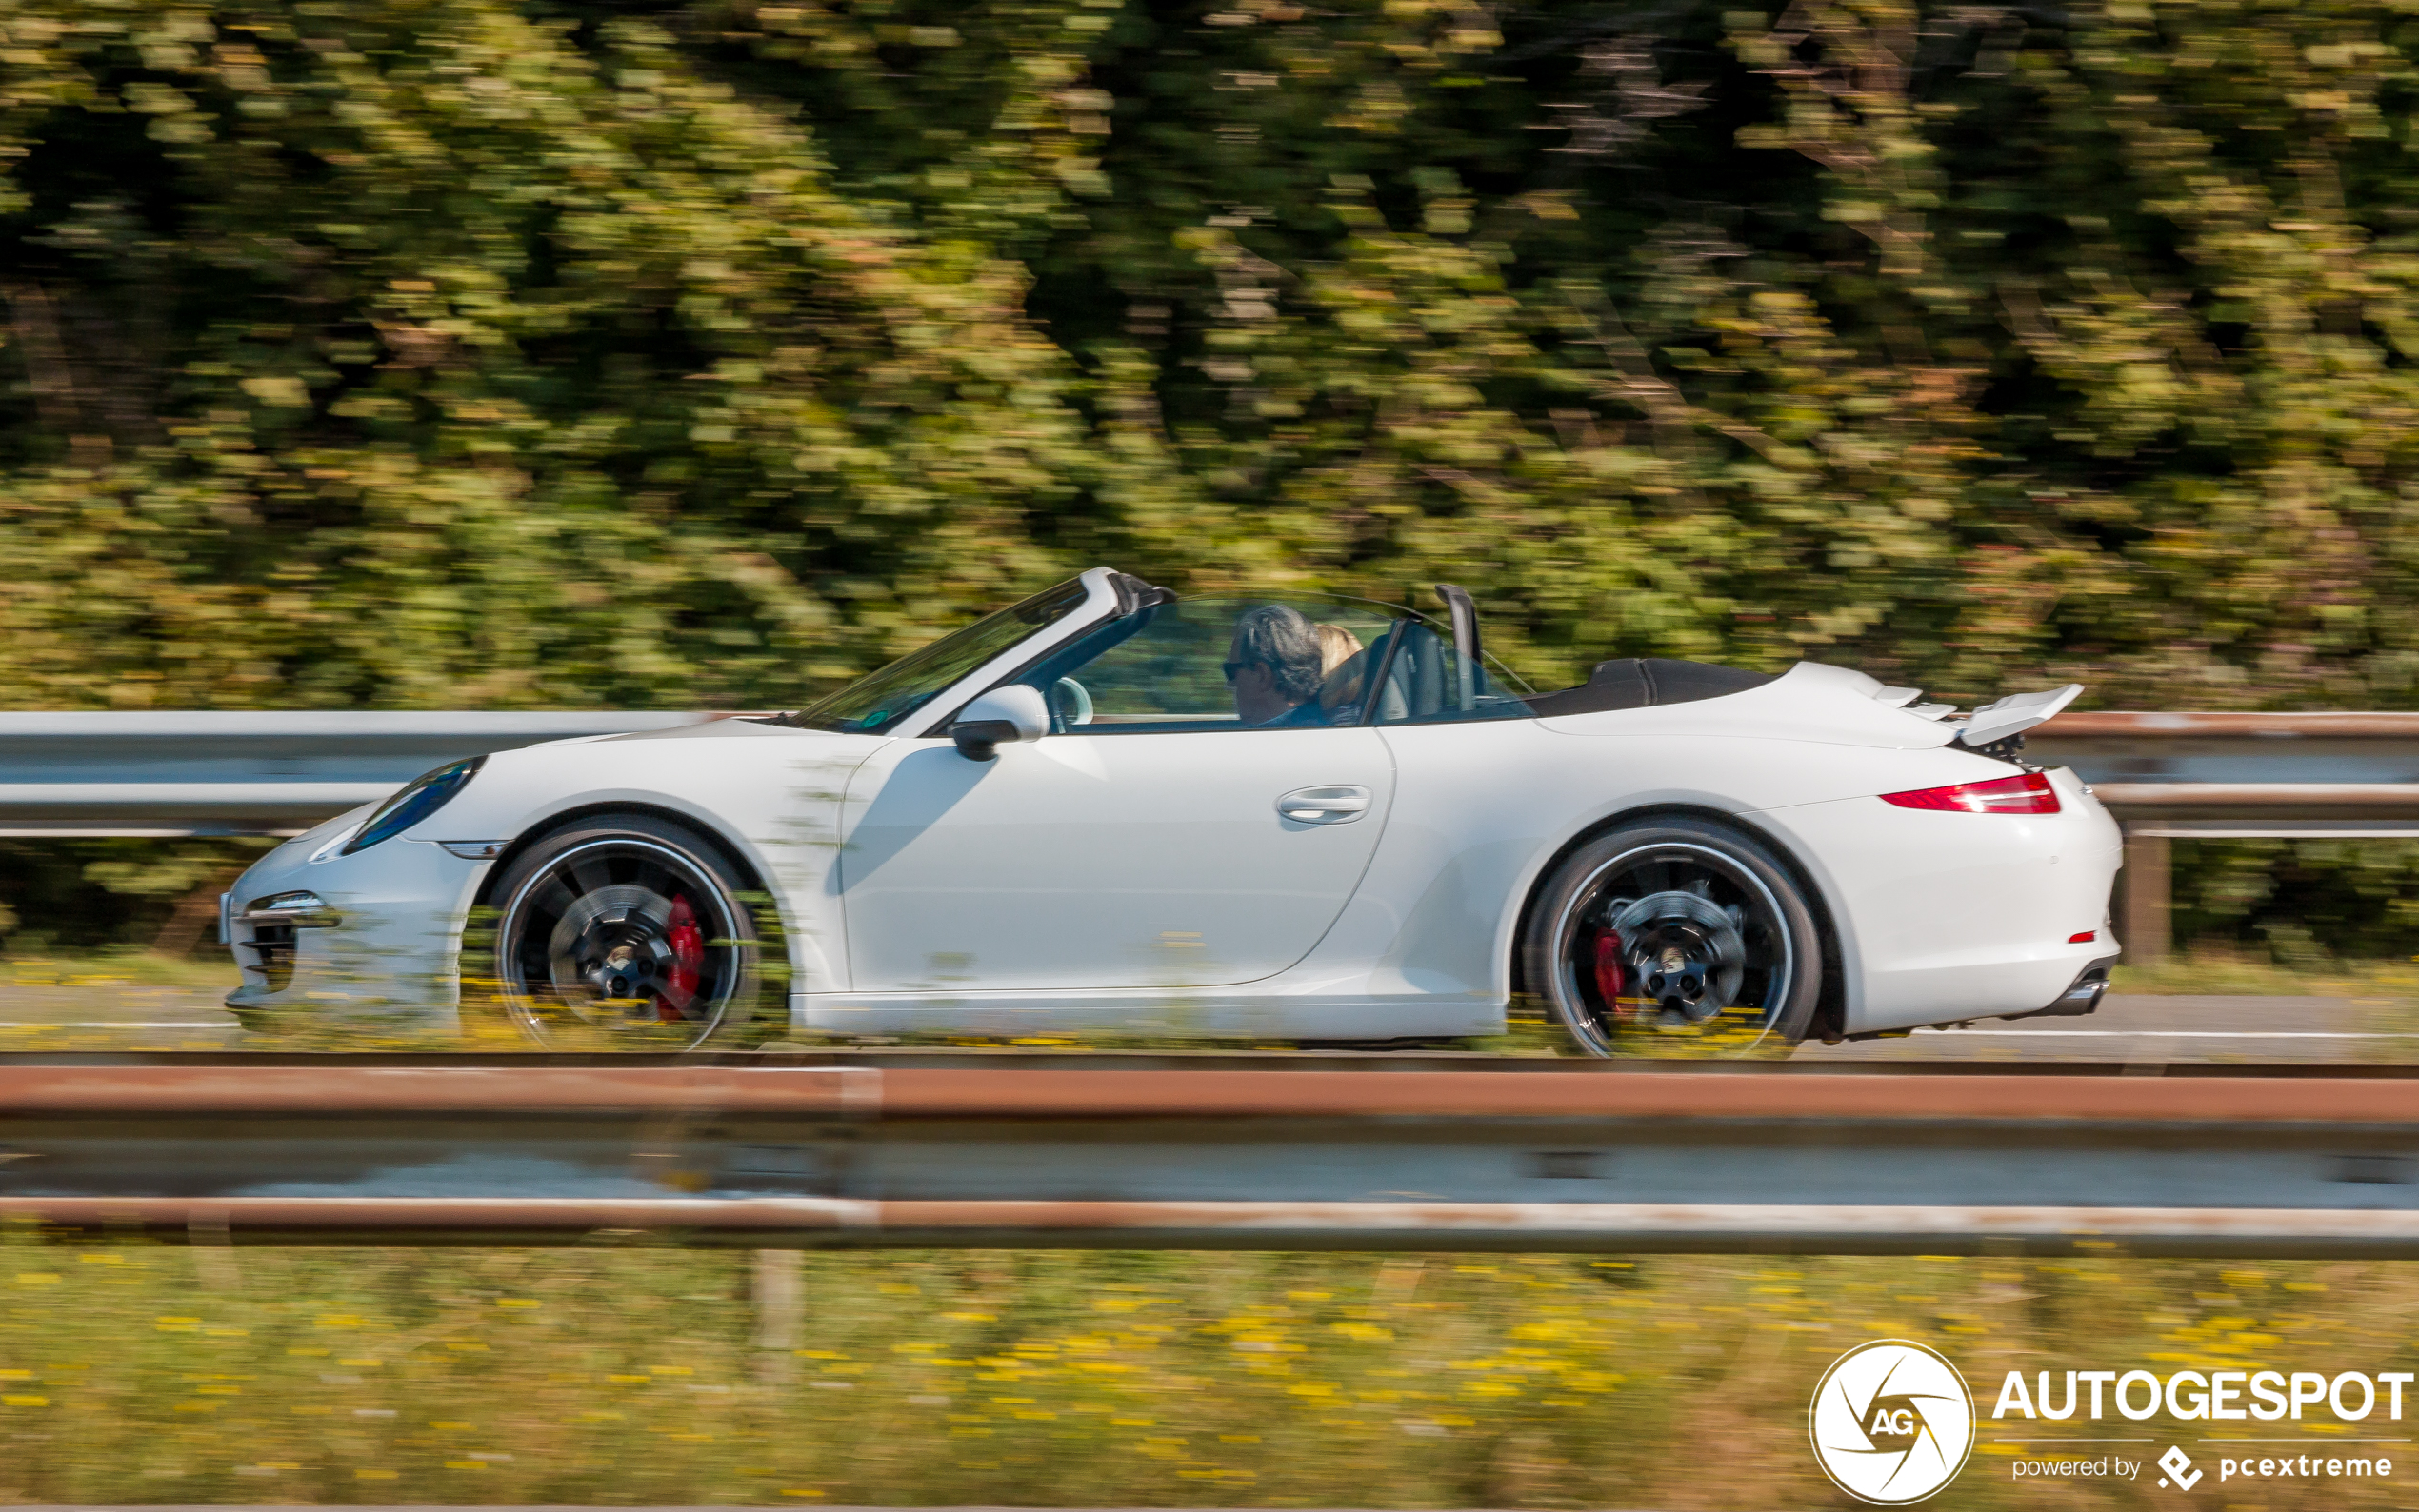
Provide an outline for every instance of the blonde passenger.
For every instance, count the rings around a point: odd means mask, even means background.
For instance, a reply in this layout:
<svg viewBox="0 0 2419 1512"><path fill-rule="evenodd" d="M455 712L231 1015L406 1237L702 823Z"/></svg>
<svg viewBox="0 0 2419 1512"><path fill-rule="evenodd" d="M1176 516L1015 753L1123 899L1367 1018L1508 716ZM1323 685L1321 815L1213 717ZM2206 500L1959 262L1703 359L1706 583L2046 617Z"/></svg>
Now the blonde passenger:
<svg viewBox="0 0 2419 1512"><path fill-rule="evenodd" d="M1314 625L1320 647L1323 677L1330 676L1342 666L1363 650L1362 643L1350 630L1331 623L1320 622Z"/></svg>
<svg viewBox="0 0 2419 1512"><path fill-rule="evenodd" d="M1349 724L1356 722L1366 672L1367 654L1356 634L1332 623L1319 622L1315 627L1321 649L1323 681L1315 701L1328 724Z"/></svg>

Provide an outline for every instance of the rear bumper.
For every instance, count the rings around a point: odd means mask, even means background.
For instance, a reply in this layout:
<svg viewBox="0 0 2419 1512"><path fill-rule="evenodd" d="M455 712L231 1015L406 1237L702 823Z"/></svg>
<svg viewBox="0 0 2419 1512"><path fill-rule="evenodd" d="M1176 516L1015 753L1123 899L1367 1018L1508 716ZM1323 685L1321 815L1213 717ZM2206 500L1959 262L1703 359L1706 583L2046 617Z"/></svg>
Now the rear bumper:
<svg viewBox="0 0 2419 1512"><path fill-rule="evenodd" d="M1865 797L1769 810L1756 816L1825 864L1836 925L1849 937L1844 953L1853 967L1844 1030L1851 1035L1975 1019L2029 1015L2061 1001L2088 971L2118 948L2105 923L2123 847L2119 827L2072 771L2049 772L2063 806L2053 816L1914 811Z"/></svg>
<svg viewBox="0 0 2419 1512"><path fill-rule="evenodd" d="M2109 986L2109 974L2121 955L2112 953L2089 964L2064 993L2045 1006L2024 1013L2000 1015L2007 1020L2045 1016L2085 1016L2095 1012Z"/></svg>

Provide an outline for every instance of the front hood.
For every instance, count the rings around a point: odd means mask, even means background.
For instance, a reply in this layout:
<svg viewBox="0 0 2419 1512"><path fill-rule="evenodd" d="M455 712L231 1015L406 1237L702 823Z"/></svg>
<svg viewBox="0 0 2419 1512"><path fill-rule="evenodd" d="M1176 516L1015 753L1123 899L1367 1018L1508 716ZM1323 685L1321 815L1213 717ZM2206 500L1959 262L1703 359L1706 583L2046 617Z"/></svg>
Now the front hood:
<svg viewBox="0 0 2419 1512"><path fill-rule="evenodd" d="M649 740L707 739L740 739L755 737L789 738L808 737L829 733L771 724L762 719L733 716L655 730L647 730L597 738L603 741L621 742Z"/></svg>
<svg viewBox="0 0 2419 1512"><path fill-rule="evenodd" d="M451 801L402 838L436 841L510 841L564 811L630 805L689 815L710 826L725 810L747 807L753 793L773 809L796 803L796 795L844 790L849 772L891 737L799 729L730 718L664 729L518 748L490 754L482 769ZM653 743L669 739L703 743L675 748Z"/></svg>

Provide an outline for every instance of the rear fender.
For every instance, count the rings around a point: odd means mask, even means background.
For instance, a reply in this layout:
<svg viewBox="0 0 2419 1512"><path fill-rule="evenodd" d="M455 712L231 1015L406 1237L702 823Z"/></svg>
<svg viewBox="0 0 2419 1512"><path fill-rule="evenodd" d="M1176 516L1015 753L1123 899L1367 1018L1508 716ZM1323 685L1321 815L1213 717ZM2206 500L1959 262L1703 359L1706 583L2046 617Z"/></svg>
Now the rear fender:
<svg viewBox="0 0 2419 1512"><path fill-rule="evenodd" d="M1521 980L1521 944L1546 882L1568 856L1595 838L1629 825L1663 818L1689 818L1729 826L1766 846L1798 880L1838 969L1839 1002L1827 1001L1818 1010L1817 1024L1835 1013L1842 1025L1856 1022L1861 1007L1862 958L1852 932L1842 924L1845 914L1836 879L1788 825L1772 823L1773 813L1744 811L1709 797L1690 800L1666 799L1637 804L1586 823L1541 851L1515 889L1516 905L1509 910L1496 944L1496 978L1508 999L1530 986Z"/></svg>

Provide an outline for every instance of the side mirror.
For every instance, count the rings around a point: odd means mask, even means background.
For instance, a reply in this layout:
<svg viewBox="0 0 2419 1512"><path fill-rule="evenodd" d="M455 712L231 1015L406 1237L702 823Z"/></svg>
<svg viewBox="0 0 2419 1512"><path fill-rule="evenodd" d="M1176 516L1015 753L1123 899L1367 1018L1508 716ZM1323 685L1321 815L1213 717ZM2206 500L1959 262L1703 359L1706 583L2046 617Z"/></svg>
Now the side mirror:
<svg viewBox="0 0 2419 1512"><path fill-rule="evenodd" d="M975 762L993 761L999 743L1038 740L1050 729L1050 715L1046 698L1036 687L1016 684L993 689L970 702L947 729L961 754Z"/></svg>

